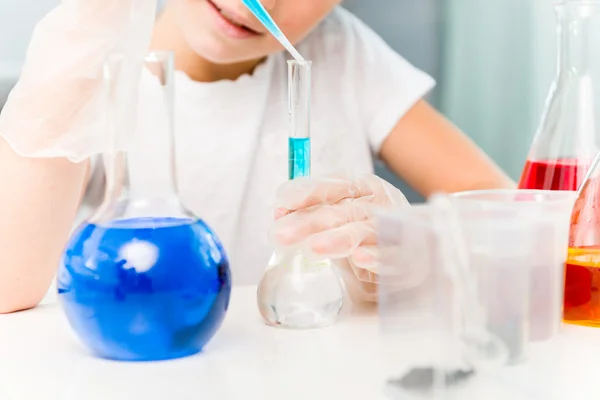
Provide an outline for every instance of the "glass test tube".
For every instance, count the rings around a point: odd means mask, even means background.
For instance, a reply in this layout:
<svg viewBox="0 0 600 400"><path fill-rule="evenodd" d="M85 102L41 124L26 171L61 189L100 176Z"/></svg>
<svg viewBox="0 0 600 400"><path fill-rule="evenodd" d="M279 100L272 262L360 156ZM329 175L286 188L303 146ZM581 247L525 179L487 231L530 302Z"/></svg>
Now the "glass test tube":
<svg viewBox="0 0 600 400"><path fill-rule="evenodd" d="M310 115L311 91L311 61L305 61L301 62L291 59L288 63L288 93L289 121L290 121L288 146L289 146L289 179L294 179L299 177L310 176L311 170Z"/></svg>
<svg viewBox="0 0 600 400"><path fill-rule="evenodd" d="M283 246L276 249L267 266L257 290L257 302L262 318L269 326L296 329L323 328L332 325L337 319L344 303L344 291L342 283L332 261L328 259L309 259L299 246ZM311 62L288 61L289 127L289 180L310 176L311 170L310 120Z"/></svg>

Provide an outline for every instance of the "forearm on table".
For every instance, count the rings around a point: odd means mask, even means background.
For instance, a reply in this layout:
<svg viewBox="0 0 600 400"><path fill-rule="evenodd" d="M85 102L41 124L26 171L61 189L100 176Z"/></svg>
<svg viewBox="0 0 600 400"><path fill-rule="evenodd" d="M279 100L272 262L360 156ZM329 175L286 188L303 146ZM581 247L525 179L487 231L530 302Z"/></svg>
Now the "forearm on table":
<svg viewBox="0 0 600 400"><path fill-rule="evenodd" d="M82 196L86 176L89 172L89 162L74 164L65 159L31 159L18 156L0 137L0 313L7 313L31 308L39 303L47 291L56 272L62 251L71 231Z"/></svg>
<svg viewBox="0 0 600 400"><path fill-rule="evenodd" d="M425 197L439 191L450 193L469 190L483 189L512 188L516 185L475 143L432 107L422 100L402 118L384 142L382 146L380 156L393 171Z"/></svg>

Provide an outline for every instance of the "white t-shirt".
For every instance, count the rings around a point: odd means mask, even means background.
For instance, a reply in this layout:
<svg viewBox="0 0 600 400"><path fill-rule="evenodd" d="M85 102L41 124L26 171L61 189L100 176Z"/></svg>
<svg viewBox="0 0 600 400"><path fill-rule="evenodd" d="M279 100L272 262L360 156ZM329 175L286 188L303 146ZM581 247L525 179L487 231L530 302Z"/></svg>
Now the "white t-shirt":
<svg viewBox="0 0 600 400"><path fill-rule="evenodd" d="M175 80L175 113L176 151L180 196L186 206L211 226L220 238L229 257L234 284L258 284L273 249L268 239L268 231L272 223L276 190L287 178L288 153L287 66L285 54L281 53L269 57L252 75L244 75L237 80L202 83L192 81L183 72L177 72ZM297 48L305 58L313 61L312 104L312 171L314 176L343 170L353 173L373 173L373 154L377 154L383 141L404 114L434 86L433 78L415 68L389 48L377 35L348 11L337 7ZM161 163L150 162L141 180L152 186ZM97 163L90 185L90 192L98 193L98 188L102 183L102 165Z"/></svg>

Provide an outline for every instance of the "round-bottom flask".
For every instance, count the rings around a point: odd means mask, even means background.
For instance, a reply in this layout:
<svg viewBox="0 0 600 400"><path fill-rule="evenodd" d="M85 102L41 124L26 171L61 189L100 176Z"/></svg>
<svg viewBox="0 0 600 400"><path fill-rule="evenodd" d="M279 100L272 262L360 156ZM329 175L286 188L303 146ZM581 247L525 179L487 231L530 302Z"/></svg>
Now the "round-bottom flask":
<svg viewBox="0 0 600 400"><path fill-rule="evenodd" d="M142 83L148 92L143 101L153 105L154 112L144 114L145 121L139 121L141 135L126 153L117 148L118 119L116 115L120 84L118 59L109 60L105 69L109 105L113 110L108 117L113 151L106 155L106 195L103 203L93 217L74 232L63 255L57 281L59 299L70 324L83 344L97 356L114 360L141 361L173 359L198 353L218 330L227 311L231 289L230 269L224 250L218 238L208 226L182 206L177 195L175 181L172 121L172 95L173 55L159 52L147 57ZM155 169L150 183L146 180L148 164Z"/></svg>
<svg viewBox="0 0 600 400"><path fill-rule="evenodd" d="M100 357L112 359L137 361L173 359L198 353L219 328L227 309L231 287L227 260L213 233L202 221L194 219L140 218L99 224L87 223L80 227L69 242L58 276L58 288L59 298L69 322L84 345Z"/></svg>
<svg viewBox="0 0 600 400"><path fill-rule="evenodd" d="M283 252L278 250L273 255L265 272L258 288L258 306L261 314L266 323L271 326L298 329L323 328L334 323L341 311L343 303L344 295L342 284L332 260L311 261L298 251Z"/></svg>

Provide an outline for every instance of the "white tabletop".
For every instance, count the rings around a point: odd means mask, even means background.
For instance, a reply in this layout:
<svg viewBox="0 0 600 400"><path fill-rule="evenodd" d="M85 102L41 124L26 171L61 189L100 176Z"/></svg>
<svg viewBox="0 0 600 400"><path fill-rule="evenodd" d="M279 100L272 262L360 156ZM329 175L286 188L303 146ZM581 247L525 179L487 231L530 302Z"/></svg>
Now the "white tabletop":
<svg viewBox="0 0 600 400"><path fill-rule="evenodd" d="M260 318L255 301L256 290L252 286L233 289L229 311L222 327L202 354L174 361L154 363L121 363L97 359L87 354L71 331L59 307L52 300L34 310L0 317L0 399L78 400L197 399L215 400L234 399L372 399L379 389L380 373L378 369L377 326L375 313L346 310L345 315L332 327L320 330L302 331L281 330L265 326Z"/></svg>
<svg viewBox="0 0 600 400"><path fill-rule="evenodd" d="M221 329L202 354L174 361L151 363L120 363L93 358L83 349L69 327L58 305L51 298L34 310L0 317L0 400L34 399L39 400L138 400L168 399L173 400L200 399L204 400L259 399L313 400L381 399L384 378L382 362L385 354L379 335L375 310L346 306L342 317L335 325L327 329L303 331L282 330L265 326L260 319L255 303L255 287L240 287L233 290L229 313ZM517 378L524 382L546 387L552 398L574 400L591 398L600 366L600 330L570 327L549 353L546 348L538 349L534 363L511 370L509 378ZM485 400L529 398L502 393L505 388L501 384L486 388Z"/></svg>

